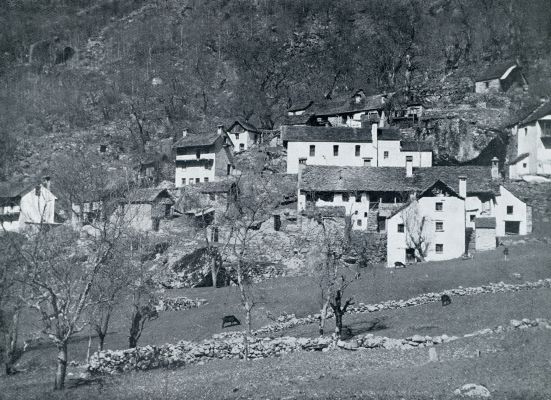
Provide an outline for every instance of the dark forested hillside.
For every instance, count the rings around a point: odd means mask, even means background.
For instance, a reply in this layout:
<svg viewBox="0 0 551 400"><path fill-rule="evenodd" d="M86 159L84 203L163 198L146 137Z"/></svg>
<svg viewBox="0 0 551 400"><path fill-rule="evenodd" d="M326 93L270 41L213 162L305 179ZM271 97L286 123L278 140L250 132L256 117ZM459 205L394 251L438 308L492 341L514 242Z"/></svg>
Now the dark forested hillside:
<svg viewBox="0 0 551 400"><path fill-rule="evenodd" d="M221 0L5 0L0 10L0 175L10 175L36 168L36 163L7 163L39 154L38 163L46 162L55 141L70 142L77 132L95 139L118 136L132 152L142 152L148 139L173 135L182 125L202 131L238 116L265 128L277 127L286 108L300 99L317 98L360 87L369 92L407 90L427 94L472 78L486 66L505 60L516 60L521 64L530 84L524 103L548 95L550 89L551 11L548 0L515 1L511 0ZM469 85L457 85L459 92Z"/></svg>

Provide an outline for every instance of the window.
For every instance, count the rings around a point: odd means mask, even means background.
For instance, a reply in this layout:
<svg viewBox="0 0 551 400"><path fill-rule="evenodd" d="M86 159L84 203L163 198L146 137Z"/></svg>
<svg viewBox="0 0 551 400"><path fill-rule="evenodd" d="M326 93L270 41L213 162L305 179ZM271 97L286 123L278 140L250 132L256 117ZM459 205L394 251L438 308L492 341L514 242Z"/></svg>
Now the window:
<svg viewBox="0 0 551 400"><path fill-rule="evenodd" d="M489 87L489 83L487 80L485 83L484 81L485 87L487 90Z"/></svg>
<svg viewBox="0 0 551 400"><path fill-rule="evenodd" d="M227 164L227 175L230 175L231 173L231 164Z"/></svg>
<svg viewBox="0 0 551 400"><path fill-rule="evenodd" d="M541 129L541 133L542 137L547 137L551 136L551 121L549 120L540 120L539 122Z"/></svg>
<svg viewBox="0 0 551 400"><path fill-rule="evenodd" d="M507 210L507 215L512 215L513 213L513 206L507 206L506 212Z"/></svg>
<svg viewBox="0 0 551 400"><path fill-rule="evenodd" d="M397 227L397 232L402 233L405 231L405 227L404 224L398 224Z"/></svg>
<svg viewBox="0 0 551 400"><path fill-rule="evenodd" d="M200 178L196 178L195 181L196 183L200 183Z"/></svg>
<svg viewBox="0 0 551 400"><path fill-rule="evenodd" d="M435 228L436 232L442 232L444 231L443 222L441 221L436 221L435 224Z"/></svg>
<svg viewBox="0 0 551 400"><path fill-rule="evenodd" d="M201 150L197 150L196 153L196 158L199 159L200 159L201 152L199 151Z"/></svg>
<svg viewBox="0 0 551 400"><path fill-rule="evenodd" d="M524 128L524 136L527 136L528 130L527 128Z"/></svg>
<svg viewBox="0 0 551 400"><path fill-rule="evenodd" d="M353 213L356 215L360 214L359 213L359 211L357 210Z"/></svg>
<svg viewBox="0 0 551 400"><path fill-rule="evenodd" d="M470 215L470 222L474 222L474 221L476 217L476 215Z"/></svg>
<svg viewBox="0 0 551 400"><path fill-rule="evenodd" d="M443 244L436 244L435 249L437 254L442 254L443 252Z"/></svg>
<svg viewBox="0 0 551 400"><path fill-rule="evenodd" d="M41 186L39 185L38 184L35 188L35 195L38 197L40 197L41 193Z"/></svg>
<svg viewBox="0 0 551 400"><path fill-rule="evenodd" d="M239 133L235 133L235 139L238 140L239 140L239 136L240 134Z"/></svg>
<svg viewBox="0 0 551 400"><path fill-rule="evenodd" d="M209 196L209 198L211 201L215 201L216 199L216 195L214 193L210 193Z"/></svg>
<svg viewBox="0 0 551 400"><path fill-rule="evenodd" d="M371 166L372 164L372 159L370 158L365 158L363 161L363 165L366 166Z"/></svg>
<svg viewBox="0 0 551 400"><path fill-rule="evenodd" d="M357 221L357 226L362 226L362 221L363 220L359 219Z"/></svg>
<svg viewBox="0 0 551 400"><path fill-rule="evenodd" d="M389 153L388 151L384 151L383 156L384 159L388 159L389 157Z"/></svg>
<svg viewBox="0 0 551 400"><path fill-rule="evenodd" d="M360 145L356 145L355 148L355 156L358 156L356 157L360 156Z"/></svg>
<svg viewBox="0 0 551 400"><path fill-rule="evenodd" d="M182 185L186 185L186 178L181 178L181 183Z"/></svg>
<svg viewBox="0 0 551 400"><path fill-rule="evenodd" d="M350 198L349 194L347 193L343 193L342 196L342 201L344 202L348 202Z"/></svg>
<svg viewBox="0 0 551 400"><path fill-rule="evenodd" d="M333 153L335 157L339 155L339 147L338 145L334 145L333 148Z"/></svg>
<svg viewBox="0 0 551 400"><path fill-rule="evenodd" d="M522 166L523 168L527 168L527 163L523 163Z"/></svg>
<svg viewBox="0 0 551 400"><path fill-rule="evenodd" d="M323 192L318 194L318 199L325 202L333 202L334 200L334 194L332 193Z"/></svg>
<svg viewBox="0 0 551 400"><path fill-rule="evenodd" d="M244 143L240 143L239 146L240 151L241 151L245 150L245 146Z"/></svg>
<svg viewBox="0 0 551 400"><path fill-rule="evenodd" d="M364 217L367 218L368 216L368 212L364 212Z"/></svg>
<svg viewBox="0 0 551 400"><path fill-rule="evenodd" d="M357 202L361 202L362 201L361 197L362 199L362 195L361 193L357 193L355 197L355 201Z"/></svg>
<svg viewBox="0 0 551 400"><path fill-rule="evenodd" d="M98 150L102 153L105 153L107 149L107 146L105 145L100 145L100 149Z"/></svg>
<svg viewBox="0 0 551 400"><path fill-rule="evenodd" d="M209 182L209 178L207 177L205 177L204 180L204 182Z"/></svg>
<svg viewBox="0 0 551 400"><path fill-rule="evenodd" d="M299 158L299 164L305 165L306 163L306 158Z"/></svg>
<svg viewBox="0 0 551 400"><path fill-rule="evenodd" d="M436 202L435 205L435 210L438 211L443 211L443 203L441 202Z"/></svg>
<svg viewBox="0 0 551 400"><path fill-rule="evenodd" d="M309 154L311 157L315 156L315 145L310 145L309 148Z"/></svg>

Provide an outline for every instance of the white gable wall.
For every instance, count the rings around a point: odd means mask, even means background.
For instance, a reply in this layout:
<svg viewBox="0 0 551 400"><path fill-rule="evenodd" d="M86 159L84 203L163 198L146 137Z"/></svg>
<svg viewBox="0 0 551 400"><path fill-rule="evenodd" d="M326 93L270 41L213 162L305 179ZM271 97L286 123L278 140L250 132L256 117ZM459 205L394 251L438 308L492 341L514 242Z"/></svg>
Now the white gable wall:
<svg viewBox="0 0 551 400"><path fill-rule="evenodd" d="M496 206L495 210L496 222L496 236L505 236L505 221L517 221L520 223L519 230L519 235L524 235L529 234L527 221L528 215L526 203L519 199L504 187L500 185L500 195L496 199ZM513 208L511 214L507 214L507 206L512 206Z"/></svg>
<svg viewBox="0 0 551 400"><path fill-rule="evenodd" d="M457 197L423 197L418 200L419 217L427 217L427 236L430 243L425 260L430 261L438 261L461 257L465 251L465 217L464 210L465 204L464 200ZM411 246L406 227L403 232L398 232L398 224L407 224L406 217L406 210L402 210L387 220L387 264L390 268L396 262L406 263L406 249ZM436 221L443 221L443 232L436 232ZM443 202L443 211L436 211L435 202ZM443 244L443 253L436 253L436 244Z"/></svg>

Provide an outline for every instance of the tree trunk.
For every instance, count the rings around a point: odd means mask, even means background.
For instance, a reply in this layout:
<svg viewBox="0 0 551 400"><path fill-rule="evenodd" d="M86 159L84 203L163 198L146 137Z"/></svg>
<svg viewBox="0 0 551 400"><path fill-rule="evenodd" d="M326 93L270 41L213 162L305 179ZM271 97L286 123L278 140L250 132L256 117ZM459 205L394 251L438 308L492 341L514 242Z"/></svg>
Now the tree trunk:
<svg viewBox="0 0 551 400"><path fill-rule="evenodd" d="M18 349L17 342L18 344L18 333L19 311L16 311L13 315L11 324L9 328L6 353L5 369L7 375L11 375L16 373L15 364L19 359L22 353L22 349Z"/></svg>
<svg viewBox="0 0 551 400"><path fill-rule="evenodd" d="M98 351L102 351L104 348L104 344L105 336L107 336L103 333L99 333L98 336Z"/></svg>
<svg viewBox="0 0 551 400"><path fill-rule="evenodd" d="M337 290L334 300L334 303L331 304L331 306L335 315L335 321L336 333L338 337L338 338L342 338L342 321L343 311L341 307L341 305L342 295L341 290Z"/></svg>
<svg viewBox="0 0 551 400"><path fill-rule="evenodd" d="M140 330L142 315L140 311L136 309L133 314L132 316L132 320L129 335L129 348L136 348L137 346L138 341L140 332Z"/></svg>
<svg viewBox="0 0 551 400"><path fill-rule="evenodd" d="M64 387L66 375L67 361L67 343L63 342L57 346L58 351L57 360L57 366L54 386L54 390L62 390Z"/></svg>
<svg viewBox="0 0 551 400"><path fill-rule="evenodd" d="M216 288L217 286L217 277L218 273L217 266L217 257L215 256L213 256L211 262L211 270L212 284L213 288Z"/></svg>
<svg viewBox="0 0 551 400"><path fill-rule="evenodd" d="M320 314L319 327L319 333L321 337L324 333L324 329L327 317L327 310L329 306L329 300L326 300L323 306Z"/></svg>

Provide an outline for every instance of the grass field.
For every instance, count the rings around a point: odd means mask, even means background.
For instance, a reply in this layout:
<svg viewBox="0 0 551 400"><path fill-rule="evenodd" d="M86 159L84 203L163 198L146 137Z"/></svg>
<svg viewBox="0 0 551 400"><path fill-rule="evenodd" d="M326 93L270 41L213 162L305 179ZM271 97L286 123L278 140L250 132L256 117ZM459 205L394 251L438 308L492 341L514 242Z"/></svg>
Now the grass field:
<svg viewBox="0 0 551 400"><path fill-rule="evenodd" d="M365 274L350 287L349 293L359 302L374 303L390 299L405 299L426 292L439 291L460 286L467 287L502 281L513 283L551 277L551 254L545 244L530 240L526 245L510 247L510 260L505 264L500 250L476 254L474 259L422 264L399 270L389 270L380 266ZM415 334L461 334L506 323L511 319L543 317L551 319L551 292L548 288L514 293L455 297L451 306L443 308L437 303L397 310L345 316L345 325L349 325L354 335L369 332L386 336L403 337ZM161 313L161 317L147 326L139 345L159 344L181 340L201 340L221 331L221 316L234 313L238 318L242 318L236 288L203 288L168 291L167 295L207 298L209 305L187 311ZM253 329L272 322L267 316L267 311L276 316L284 313L294 313L298 316L319 312L317 284L307 277L274 279L257 285L255 292L256 305L253 322ZM44 346L25 353L21 365L29 371L13 378L2 378L12 393L40 393L40 387L48 394L55 361L55 351L49 346ZM127 316L121 313L114 318L106 343L106 348L119 349L127 347ZM88 342L87 333L82 333L69 347L69 359L84 361ZM280 335L315 336L318 330L313 324L281 332ZM73 389L71 397L92 395L93 389ZM290 360L313 362L315 355L292 355ZM129 398L152 398L140 391L128 389ZM180 379L179 372L159 372L143 374L157 377L174 374ZM349 362L360 362L355 358L368 356L351 356L353 361L345 361L335 370L339 370ZM129 375L124 381L130 389L134 377ZM26 329L33 326L33 318L26 319ZM124 396L109 384L114 396ZM512 273L521 273L522 279L514 278ZM196 373L194 367L181 374ZM238 362L238 367L247 370L247 365ZM262 365L270 362L265 360L252 363ZM328 328L332 329L334 322L329 319ZM220 383L230 378L221 376ZM339 355L344 361L349 356ZM222 363L219 368L224 369L226 364ZM152 391L161 389L153 386ZM198 369L214 367L210 365Z"/></svg>

